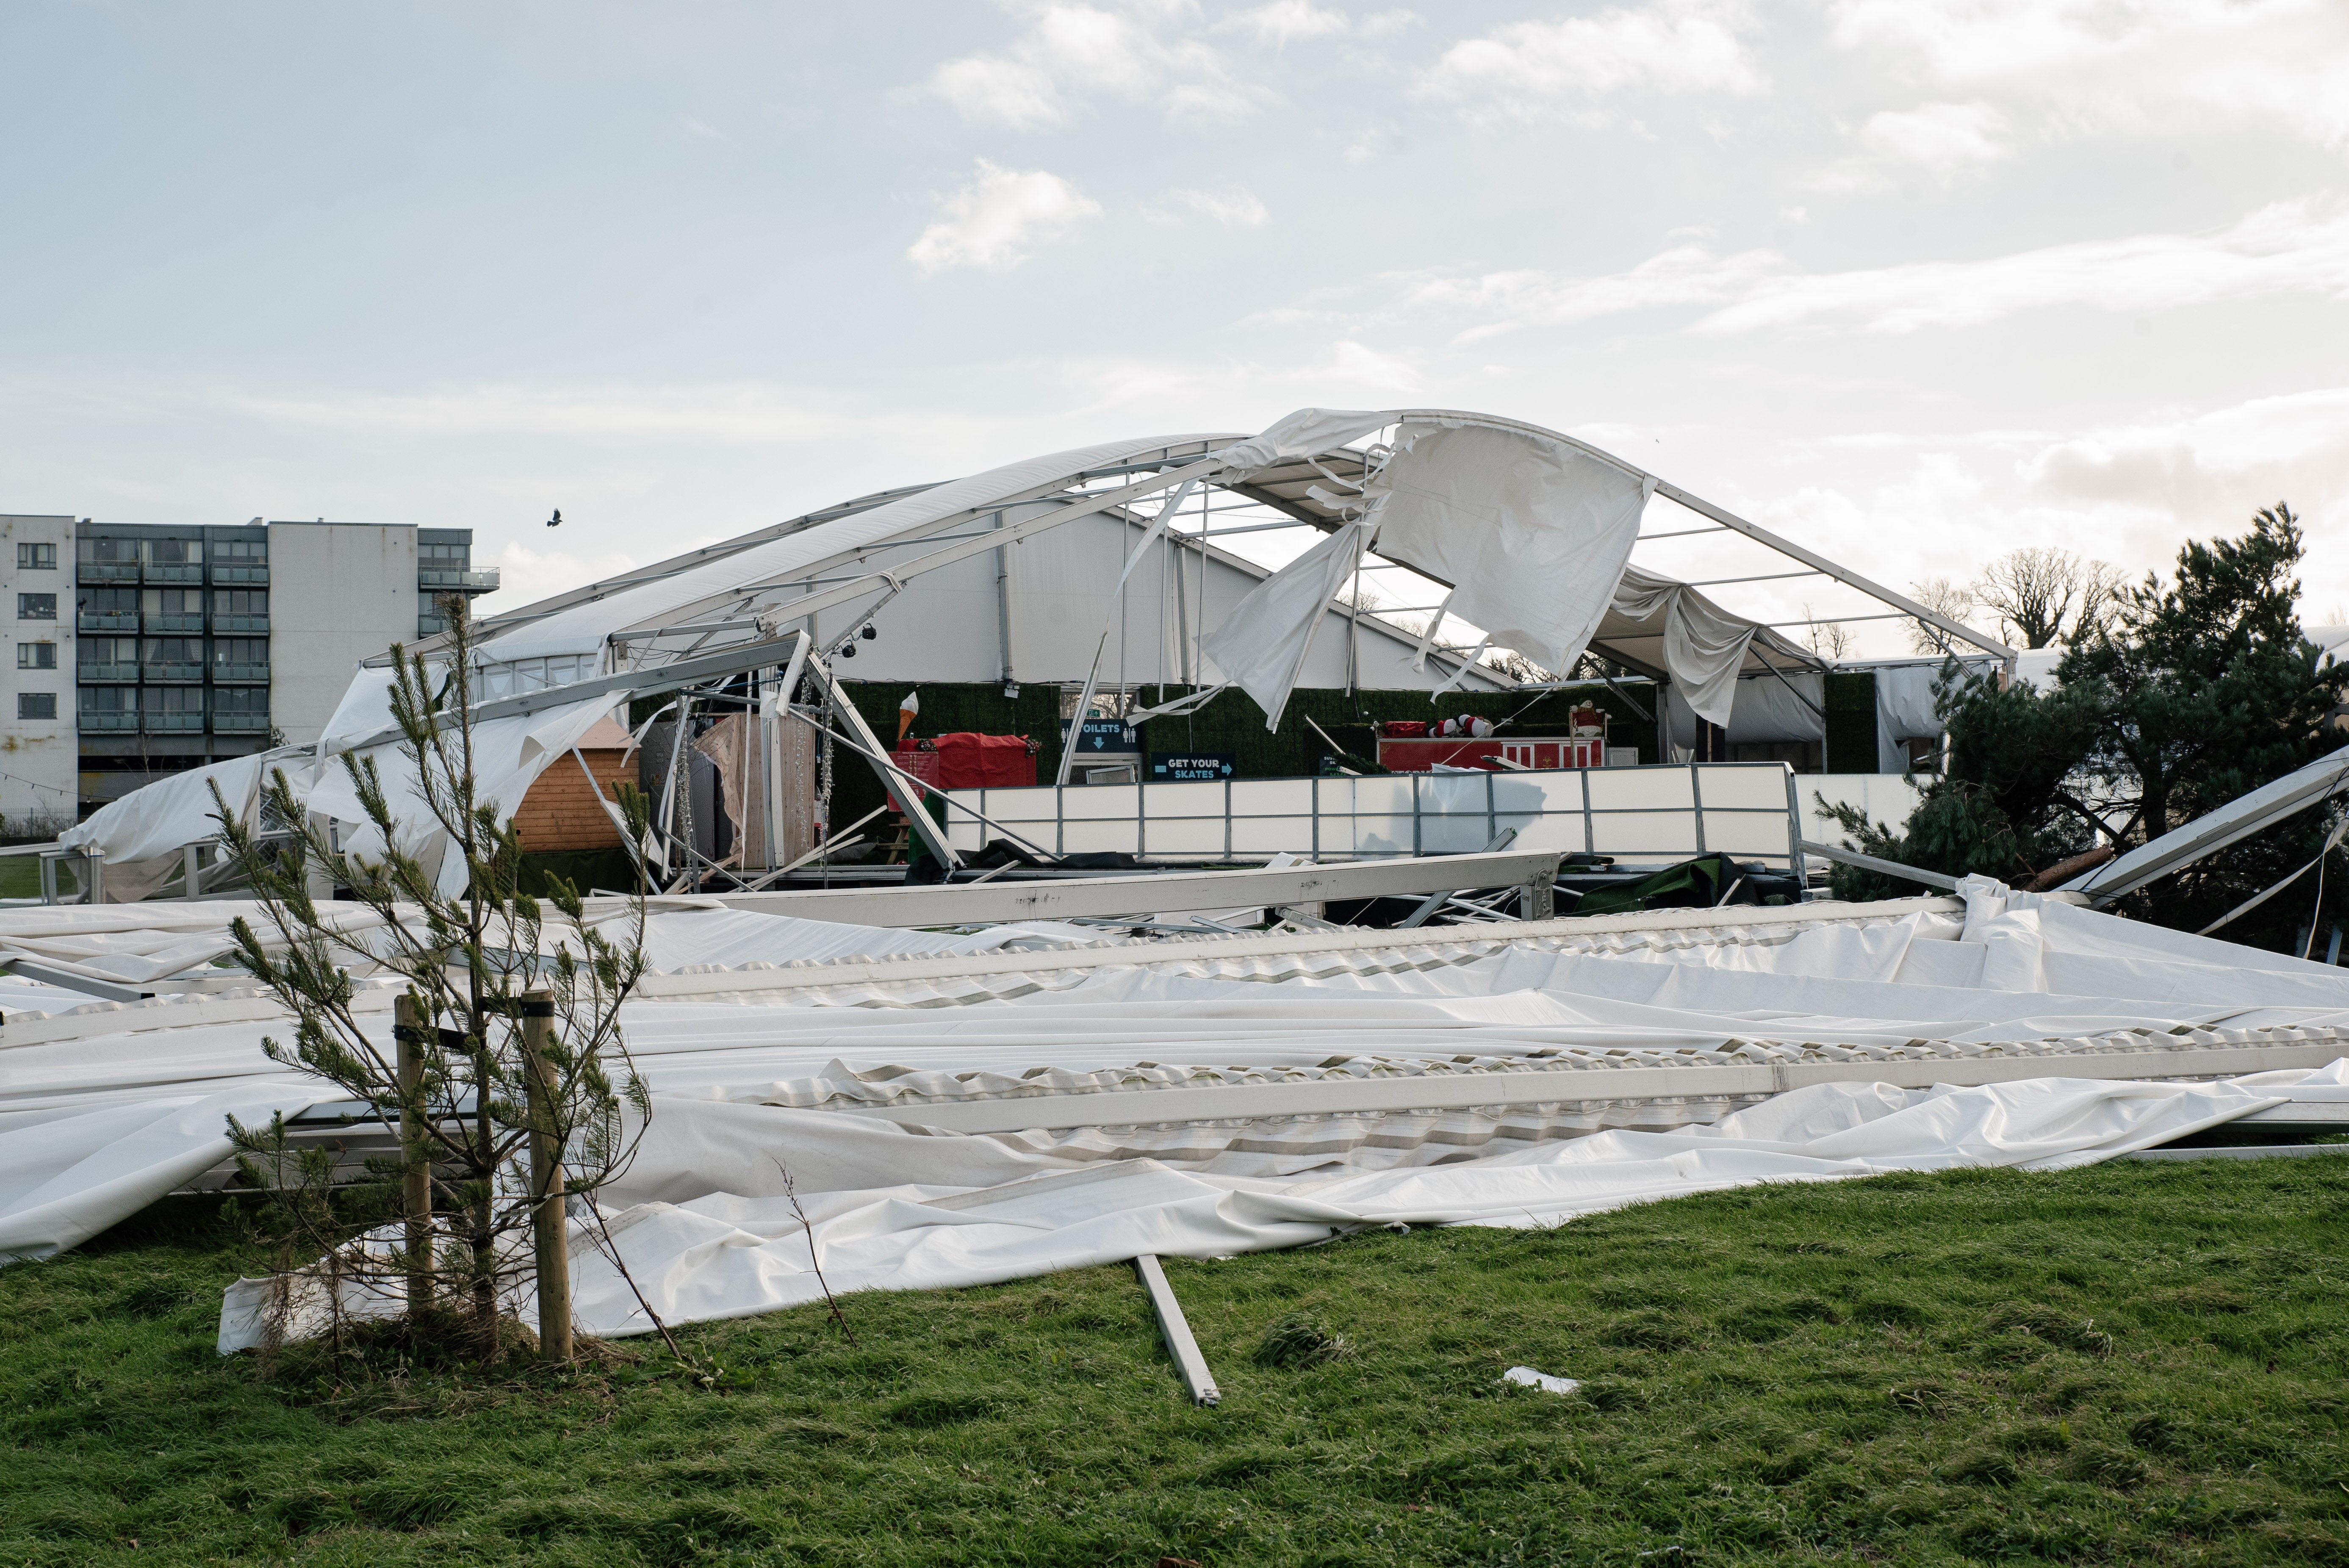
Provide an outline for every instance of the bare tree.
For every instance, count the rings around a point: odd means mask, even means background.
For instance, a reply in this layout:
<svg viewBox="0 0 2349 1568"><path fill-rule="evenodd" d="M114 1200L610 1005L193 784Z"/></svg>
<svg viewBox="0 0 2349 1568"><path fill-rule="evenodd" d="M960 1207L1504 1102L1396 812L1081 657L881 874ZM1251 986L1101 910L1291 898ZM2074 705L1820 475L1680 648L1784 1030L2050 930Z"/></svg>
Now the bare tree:
<svg viewBox="0 0 2349 1568"><path fill-rule="evenodd" d="M2076 642L2100 625L2119 576L2110 566L2052 547L2028 547L2009 552L1990 564L1971 590L1982 605L1996 614L2001 629L2032 649L2044 648L2057 642Z"/></svg>
<svg viewBox="0 0 2349 1568"><path fill-rule="evenodd" d="M1853 639L1847 627L1841 622L1818 620L1816 612L1807 603L1803 605L1804 619L1816 623L1808 627L1807 645L1813 652L1823 659L1835 660L1847 656L1852 649Z"/></svg>
<svg viewBox="0 0 2349 1568"><path fill-rule="evenodd" d="M1973 592L1940 577L1912 583L1909 597L1947 619L1962 623L1976 606ZM1940 654L1950 652L1947 634L1927 622L1911 621L1907 627L1911 649L1920 654Z"/></svg>

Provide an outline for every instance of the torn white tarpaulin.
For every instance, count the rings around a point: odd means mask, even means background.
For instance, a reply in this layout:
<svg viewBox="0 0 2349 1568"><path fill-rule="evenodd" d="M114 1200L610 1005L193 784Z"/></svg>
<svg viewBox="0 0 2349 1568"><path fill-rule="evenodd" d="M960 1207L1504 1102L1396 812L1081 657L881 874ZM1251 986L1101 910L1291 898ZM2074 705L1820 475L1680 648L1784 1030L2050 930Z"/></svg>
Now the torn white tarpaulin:
<svg viewBox="0 0 2349 1568"><path fill-rule="evenodd" d="M1730 722L1739 677L1750 644L1765 630L1757 624L1729 614L1687 584L1627 564L1615 591L1612 611L1632 623L1663 617L1662 649L1666 669L1690 709L1709 723L1725 727Z"/></svg>
<svg viewBox="0 0 2349 1568"><path fill-rule="evenodd" d="M401 849L429 867L438 863L438 885L443 895L453 896L465 886L466 872L460 856L444 853L445 834L420 794L417 765L400 740L359 749L324 762L305 798L308 810L357 826L343 833L343 850L364 857L382 854L381 836L368 823L348 770L351 760L374 761ZM530 787L550 765L565 756L588 730L627 698L616 691L533 713L508 716L476 722L471 738L475 801L482 805L494 802L503 815L518 810Z"/></svg>
<svg viewBox="0 0 2349 1568"><path fill-rule="evenodd" d="M1140 1159L1070 1171L966 1140L859 1130L820 1113L770 1111L767 1132L732 1141L700 1131L703 1107L661 1101L637 1171L606 1196L617 1207L637 1185L706 1189L685 1202L644 1201L612 1216L611 1238L634 1284L598 1253L588 1224L574 1224L573 1299L581 1329L605 1337L652 1332L637 1293L669 1324L750 1315L852 1291L978 1285L1152 1254L1205 1258L1297 1246L1363 1224L1419 1223L1542 1226L1643 1202L1738 1187L1966 1167L2070 1168L2146 1148L2278 1104L2309 1079L2342 1080L2342 1062L2324 1072L2272 1073L2209 1084L2102 1082L2050 1078L1979 1088L1909 1090L1878 1084L1835 1084L1794 1090L1711 1126L1664 1133L1613 1131L1508 1156L1294 1182L1219 1175ZM225 1292L218 1345L223 1355L264 1341L272 1282L249 1279ZM787 1197L781 1155L800 1189L831 1161L885 1176L874 1185ZM394 1314L403 1305L396 1278L379 1286L347 1286L346 1311ZM309 1274L294 1293L293 1330L323 1326L325 1280Z"/></svg>
<svg viewBox="0 0 2349 1568"><path fill-rule="evenodd" d="M1453 585L1448 609L1483 630L1492 641L1555 671L1568 671L1611 603L1655 480L1547 436L1481 426L1441 426L1413 422L1398 431L1395 452L1369 485L1372 496L1385 496L1375 542L1379 552Z"/></svg>
<svg viewBox="0 0 2349 1568"><path fill-rule="evenodd" d="M1375 525L1375 518L1343 524L1293 562L1263 581L1236 605L1220 625L1199 639L1202 652L1224 676L1247 692L1266 713L1268 729L1276 729L1289 693L1302 669L1316 630L1358 564L1366 536Z"/></svg>
<svg viewBox="0 0 2349 1568"><path fill-rule="evenodd" d="M1284 1179L1535 1146L1609 1127L1663 1128L1715 1119L1779 1085L1781 1069L1941 1080L1975 1072L2181 1078L2329 1061L2349 1047L2349 973L2168 931L1976 882L1957 900L1661 914L1414 932L1342 932L808 965L790 958L791 922L761 959L711 972L652 975L622 1016L636 1064L661 1097L793 1109L853 1120L978 1126L963 1144L1093 1161L1143 1155ZM258 1044L284 1022L264 998L223 995L88 1007L0 1027L0 1166L17 1129L105 1109L165 1107L270 1085L283 1074ZM352 1014L388 1047L393 987L359 979ZM698 951L737 957L741 922L728 913ZM109 1223L170 1190L111 1188ZM671 909L682 954L695 950L686 923L710 913Z"/></svg>
<svg viewBox="0 0 2349 1568"><path fill-rule="evenodd" d="M1225 465L1224 480L1236 480L1275 462L1316 456L1375 433L1392 421L1393 415L1382 411L1333 410L1310 407L1296 410L1253 437L1227 445L1219 455Z"/></svg>
<svg viewBox="0 0 2349 1568"><path fill-rule="evenodd" d="M165 776L107 805L58 835L62 847L101 853L107 863L104 886L107 903L135 902L160 887L180 865L182 847L215 839L221 831L221 801L241 823L252 827L261 783L271 770L283 768L295 779L306 784L313 762L304 748L281 748Z"/></svg>

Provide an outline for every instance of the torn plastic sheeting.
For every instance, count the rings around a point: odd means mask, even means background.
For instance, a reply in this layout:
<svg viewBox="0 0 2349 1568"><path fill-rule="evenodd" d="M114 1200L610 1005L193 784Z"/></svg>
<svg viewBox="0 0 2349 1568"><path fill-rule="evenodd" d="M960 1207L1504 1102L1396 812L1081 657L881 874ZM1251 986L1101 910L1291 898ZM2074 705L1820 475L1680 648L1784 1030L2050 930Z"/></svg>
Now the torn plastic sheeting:
<svg viewBox="0 0 2349 1568"><path fill-rule="evenodd" d="M1558 1395L1568 1395L1577 1391L1582 1385L1580 1380L1545 1374L1532 1367L1520 1366L1508 1368L1503 1375L1502 1381L1515 1385L1530 1387Z"/></svg>
<svg viewBox="0 0 2349 1568"><path fill-rule="evenodd" d="M640 1202L613 1217L613 1242L653 1310L673 1324L750 1315L822 1299L817 1261L832 1292L970 1286L1123 1261L1142 1253L1203 1258L1301 1245L1359 1225L1399 1222L1537 1227L1662 1198L1775 1182L1837 1181L1896 1171L1974 1167L2066 1169L2159 1144L2285 1100L2280 1081L2343 1077L2339 1062L2325 1075L2295 1072L2214 1084L2112 1083L2048 1078L1978 1088L1909 1091L1880 1085L1837 1084L1791 1091L1713 1126L1667 1133L1610 1132L1506 1157L1299 1182L1268 1181L1135 1161L967 1186L935 1180L963 1159L959 1139L902 1135L889 1185L802 1196L812 1235L783 1190L778 1153L792 1161L803 1192L841 1128L820 1113L771 1111L771 1132L733 1159L697 1157L694 1176L708 1190L683 1202ZM574 1239L575 1310L585 1333L614 1337L652 1331L636 1294L583 1232ZM241 1280L224 1295L219 1347L224 1355L262 1342L269 1282ZM344 1308L362 1314L400 1311L399 1283L388 1274L381 1287L355 1286ZM657 1105L653 1121L694 1148L692 1102ZM314 1322L322 1320L324 1281L310 1275L295 1299ZM635 1173L609 1191L613 1203L627 1202Z"/></svg>

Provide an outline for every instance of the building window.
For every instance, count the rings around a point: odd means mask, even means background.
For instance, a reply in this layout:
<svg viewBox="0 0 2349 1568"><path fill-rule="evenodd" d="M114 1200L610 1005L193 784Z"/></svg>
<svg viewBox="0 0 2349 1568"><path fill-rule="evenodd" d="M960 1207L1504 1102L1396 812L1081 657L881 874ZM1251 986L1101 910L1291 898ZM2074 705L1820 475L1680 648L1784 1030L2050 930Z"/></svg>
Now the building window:
<svg viewBox="0 0 2349 1568"><path fill-rule="evenodd" d="M201 665L203 662L203 644L201 638L166 637L147 640L142 662L149 665Z"/></svg>
<svg viewBox="0 0 2349 1568"><path fill-rule="evenodd" d="M36 693L24 692L17 695L17 712L19 720L45 719L53 721L57 717L57 698L55 693Z"/></svg>
<svg viewBox="0 0 2349 1568"><path fill-rule="evenodd" d="M265 718L269 710L269 689L264 686L222 687L213 692L215 714L222 716L237 716Z"/></svg>
<svg viewBox="0 0 2349 1568"><path fill-rule="evenodd" d="M213 540L213 560L216 564L263 564L268 560L266 539L251 540Z"/></svg>
<svg viewBox="0 0 2349 1568"><path fill-rule="evenodd" d="M469 568L471 543L428 542L418 545L419 564L443 569L463 570Z"/></svg>
<svg viewBox="0 0 2349 1568"><path fill-rule="evenodd" d="M109 687L103 686L82 687L79 692L79 709L85 717L104 716L137 712L139 689L134 686Z"/></svg>
<svg viewBox="0 0 2349 1568"><path fill-rule="evenodd" d="M52 642L34 642L17 644L17 668L24 669L53 670L57 667L56 644Z"/></svg>
<svg viewBox="0 0 2349 1568"><path fill-rule="evenodd" d="M150 588L144 590L142 596L142 613L150 615L178 615L201 616L203 612L203 590L195 588Z"/></svg>
<svg viewBox="0 0 2349 1568"><path fill-rule="evenodd" d="M20 593L17 596L17 617L21 620L55 620L57 616L57 595L53 593Z"/></svg>
<svg viewBox="0 0 2349 1568"><path fill-rule="evenodd" d="M140 612L140 592L138 588L96 587L79 589L78 597L81 609L87 614L103 615L135 615Z"/></svg>
<svg viewBox="0 0 2349 1568"><path fill-rule="evenodd" d="M78 561L88 565L135 565L140 558L139 541L132 538L85 537L78 539L77 552Z"/></svg>
<svg viewBox="0 0 2349 1568"><path fill-rule="evenodd" d="M136 637L101 637L80 638L79 660L86 672L93 667L111 665L135 666L138 663L139 643Z"/></svg>
<svg viewBox="0 0 2349 1568"><path fill-rule="evenodd" d="M54 570L57 566L57 545L53 542L20 542L16 545L16 563L19 570Z"/></svg>
<svg viewBox="0 0 2349 1568"><path fill-rule="evenodd" d="M213 664L217 666L266 665L269 658L269 641L264 638L220 637L213 640Z"/></svg>
<svg viewBox="0 0 2349 1568"><path fill-rule="evenodd" d="M146 539L140 542L145 548L144 559L148 563L159 565L201 565L203 559L203 546L201 539Z"/></svg>
<svg viewBox="0 0 2349 1568"><path fill-rule="evenodd" d="M268 612L268 589L219 589L212 590L214 614L224 615L266 615Z"/></svg>

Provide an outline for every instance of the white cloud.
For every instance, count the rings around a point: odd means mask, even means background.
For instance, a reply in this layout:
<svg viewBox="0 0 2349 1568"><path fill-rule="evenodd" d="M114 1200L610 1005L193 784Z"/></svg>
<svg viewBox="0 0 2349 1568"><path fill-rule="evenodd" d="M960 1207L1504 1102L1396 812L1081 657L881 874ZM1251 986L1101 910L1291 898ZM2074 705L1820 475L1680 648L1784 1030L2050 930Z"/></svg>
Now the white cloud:
<svg viewBox="0 0 2349 1568"><path fill-rule="evenodd" d="M689 116L680 116L678 122L680 129L689 138L703 140L724 141L731 139L727 133L706 121Z"/></svg>
<svg viewBox="0 0 2349 1568"><path fill-rule="evenodd" d="M1460 103L1472 118L1563 119L1587 124L1606 123L1612 116L1604 100L1637 96L1699 93L1752 94L1764 87L1739 36L1747 20L1745 6L1732 0L1654 0L1644 7L1607 9L1593 15L1514 23L1450 47L1413 91L1419 97Z"/></svg>
<svg viewBox="0 0 2349 1568"><path fill-rule="evenodd" d="M2058 306L2144 313L2293 294L2349 303L2349 211L2321 216L2308 201L2272 204L2215 233L2151 235L2061 245L1976 261L1928 263L1828 273L1787 273L1783 255L1764 249L1719 256L1702 243L1672 247L1622 273L1588 278L1527 270L1414 281L1403 290L1402 305L1464 310L1487 318L1459 334L1464 343L1521 327L1562 325L1603 315L1671 305L1714 305L1692 328L1716 335L1814 323L1856 325L1877 333L1905 333L1927 326L1973 326L2032 309Z"/></svg>
<svg viewBox="0 0 2349 1568"><path fill-rule="evenodd" d="M1313 4L1313 0L1275 0L1268 4L1228 16L1216 25L1216 30L1250 33L1259 43L1278 47L1293 41L1316 38L1345 32L1353 25L1346 14Z"/></svg>
<svg viewBox="0 0 2349 1568"><path fill-rule="evenodd" d="M2181 110L2193 123L2279 121L2295 133L2333 150L2349 150L2349 8L2336 0L1834 0L1830 37L1843 48L1881 52L1893 72L1912 78L2001 96L2027 106L2052 129L2119 129L2165 130L2179 129Z"/></svg>
<svg viewBox="0 0 2349 1568"><path fill-rule="evenodd" d="M1268 222L1269 214L1261 201L1247 190L1235 187L1218 191L1178 190L1168 192L1164 199L1149 210L1148 215L1159 222L1176 222L1183 211L1230 227L1257 227Z"/></svg>
<svg viewBox="0 0 2349 1568"><path fill-rule="evenodd" d="M500 590L477 601L479 614L494 614L629 571L640 563L629 555L613 552L571 552L559 550L541 551L510 541L500 551L495 562L502 574Z"/></svg>
<svg viewBox="0 0 2349 1568"><path fill-rule="evenodd" d="M213 409L317 428L418 438L543 437L594 441L685 442L698 445L777 447L877 438L920 449L927 432L983 449L1004 439L1013 427L1000 419L892 402L875 412L864 411L839 394L753 383L721 383L666 387L497 385L418 394L324 393L305 397L257 396L208 387L175 395L165 407ZM589 493L626 494L626 485L589 480ZM543 497L549 487L537 485L530 493ZM582 482L575 474L564 488Z"/></svg>
<svg viewBox="0 0 2349 1568"><path fill-rule="evenodd" d="M2020 471L2034 490L2053 498L2195 519L2209 529L2234 528L2257 506L2287 500L2313 518L2349 525L2349 387L2261 398L2229 408L2097 429L2046 444L2022 462Z"/></svg>
<svg viewBox="0 0 2349 1568"><path fill-rule="evenodd" d="M1850 321L1876 332L1903 333L1925 326L1971 326L2038 307L2068 306L2144 313L2295 294L2349 301L2349 215L2318 218L2303 201L2262 208L2220 233L2194 235L2160 234L2062 245L1978 261L1918 263L1874 270L1759 279L1742 299L1696 324L1698 330L1723 333L1815 321Z"/></svg>
<svg viewBox="0 0 2349 1568"><path fill-rule="evenodd" d="M1407 288L1403 304L1464 309L1491 318L1460 334L1461 342L1474 341L1520 327L1566 325L1602 315L1670 305L1715 305L1743 297L1784 263L1776 252L1759 249L1721 257L1705 246L1692 244L1668 249L1622 273L1586 278L1529 270L1494 273L1465 279L1426 278Z"/></svg>
<svg viewBox="0 0 2349 1568"><path fill-rule="evenodd" d="M1993 161L2007 155L2006 118L1995 106L1982 102L1926 104L1907 111L1881 111L1869 118L1861 133L1863 142L1872 152L1901 161L1941 170L1966 163Z"/></svg>
<svg viewBox="0 0 2349 1568"><path fill-rule="evenodd" d="M1131 103L1159 103L1171 120L1228 121L1253 112L1265 95L1234 82L1220 54L1198 40L1163 37L1149 13L1171 14L1180 7L1142 7L1143 15L1049 1L1019 6L1029 19L1026 30L1004 51L974 55L942 64L931 74L929 88L968 118L1029 130L1062 124L1075 118L1084 99L1100 94Z"/></svg>
<svg viewBox="0 0 2349 1568"><path fill-rule="evenodd" d="M909 247L906 256L926 274L959 265L1003 270L1027 260L1033 246L1054 239L1082 219L1099 215L1102 209L1060 177L1042 170L1021 171L1004 169L979 159L976 181L942 202L939 215Z"/></svg>

